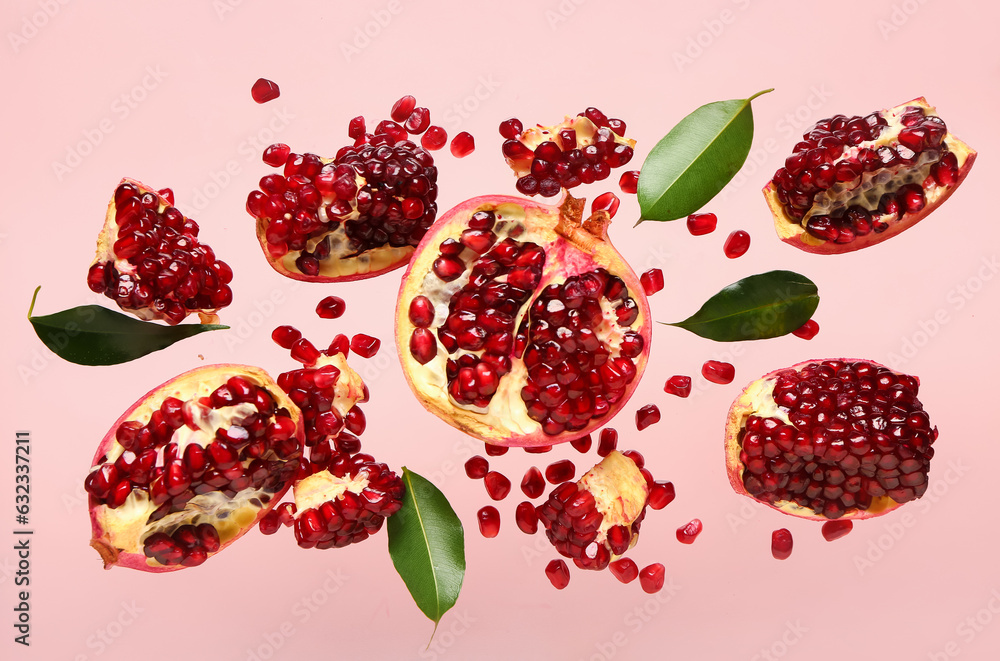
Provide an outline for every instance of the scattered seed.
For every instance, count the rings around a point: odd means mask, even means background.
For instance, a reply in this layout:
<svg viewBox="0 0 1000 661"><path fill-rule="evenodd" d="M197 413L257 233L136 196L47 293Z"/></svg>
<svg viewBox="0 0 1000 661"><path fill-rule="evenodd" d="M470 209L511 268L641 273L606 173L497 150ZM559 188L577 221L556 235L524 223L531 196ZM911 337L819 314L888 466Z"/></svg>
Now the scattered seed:
<svg viewBox="0 0 1000 661"><path fill-rule="evenodd" d="M782 528L772 532L771 541L771 551L774 558L780 560L784 560L791 556L793 545L793 541L791 533L788 529Z"/></svg>
<svg viewBox="0 0 1000 661"><path fill-rule="evenodd" d="M686 544L692 544L701 532L703 528L702 522L698 519L694 519L676 530L676 536L679 542Z"/></svg>

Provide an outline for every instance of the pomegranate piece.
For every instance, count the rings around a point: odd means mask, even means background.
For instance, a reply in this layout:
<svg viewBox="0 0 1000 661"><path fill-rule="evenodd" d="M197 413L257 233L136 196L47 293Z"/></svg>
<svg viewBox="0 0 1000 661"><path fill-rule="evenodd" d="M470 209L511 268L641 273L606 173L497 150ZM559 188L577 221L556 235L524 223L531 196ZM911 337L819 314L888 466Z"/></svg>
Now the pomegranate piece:
<svg viewBox="0 0 1000 661"><path fill-rule="evenodd" d="M548 482L552 484L560 484L573 478L575 474L575 466L570 460L560 460L547 466L545 472L545 477Z"/></svg>
<svg viewBox="0 0 1000 661"><path fill-rule="evenodd" d="M195 221L187 218L163 196L138 181L125 178L120 182L109 204L104 225L98 237L96 255L88 273L87 282L91 290L114 300L120 308L144 320L162 320L174 326L190 314L197 313L202 323L218 323L216 311L232 303L232 270L225 262L216 259L214 251L198 239L199 227Z"/></svg>
<svg viewBox="0 0 1000 661"><path fill-rule="evenodd" d="M481 479L485 477L489 470L489 461L483 457L477 455L470 458L465 464L465 470L468 477L472 479Z"/></svg>
<svg viewBox="0 0 1000 661"><path fill-rule="evenodd" d="M636 411L635 419L637 431L641 431L653 424L660 422L660 412L657 406L653 404L649 404L642 407Z"/></svg>
<svg viewBox="0 0 1000 661"><path fill-rule="evenodd" d="M461 132L453 137L450 148L452 155L457 158L464 158L473 152L475 148L475 143L474 138L469 132Z"/></svg>
<svg viewBox="0 0 1000 661"><path fill-rule="evenodd" d="M617 448L618 434L614 428L606 428L601 431L599 439L599 444L597 454L602 457L608 456L608 455Z"/></svg>
<svg viewBox="0 0 1000 661"><path fill-rule="evenodd" d="M713 213L702 213L700 214L692 214L688 216L686 222L689 233L694 236L699 236L711 233L717 228L717 216Z"/></svg>
<svg viewBox="0 0 1000 661"><path fill-rule="evenodd" d="M521 490L528 498L538 498L544 493L545 483L542 473L537 467L532 466L526 471L521 483Z"/></svg>
<svg viewBox="0 0 1000 661"><path fill-rule="evenodd" d="M487 538L494 538L498 535L500 528L500 515L497 509L492 506L485 506L478 511L477 516L480 531L483 536Z"/></svg>
<svg viewBox="0 0 1000 661"><path fill-rule="evenodd" d="M529 501L523 501L516 506L515 514L516 524L521 531L529 535L537 533L538 520L535 508Z"/></svg>
<svg viewBox="0 0 1000 661"><path fill-rule="evenodd" d="M555 126L538 126L529 128L503 142L502 152L507 163L517 177L516 187L522 194L531 196L540 194L544 197L554 197L562 190L605 179L610 175L611 169L626 165L633 157L634 140L624 138L625 124L621 120L609 119L596 108L590 108L575 117L566 117L563 122ZM625 193L630 180L621 185ZM511 131L506 125L501 125L502 131Z"/></svg>
<svg viewBox="0 0 1000 661"><path fill-rule="evenodd" d="M822 534L825 540L829 542L834 541L850 533L853 528L853 521L849 519L843 519L824 522L822 528Z"/></svg>
<svg viewBox="0 0 1000 661"><path fill-rule="evenodd" d="M730 483L736 491L786 513L815 520L867 518L880 515L923 495L927 488L927 475L937 433L917 396L919 380L868 360L837 359L812 361L775 371L748 385L731 407L726 428L726 459Z"/></svg>
<svg viewBox="0 0 1000 661"><path fill-rule="evenodd" d="M944 121L922 96L899 106L862 116L837 115L817 122L795 146L793 152L763 190L780 239L803 250L823 254L848 252L879 243L914 225L944 202L962 182L975 161L976 152L949 132Z"/></svg>
<svg viewBox="0 0 1000 661"><path fill-rule="evenodd" d="M335 296L328 296L321 300L316 307L316 312L319 317L327 319L335 319L341 317L344 313L346 309L346 304L344 300Z"/></svg>
<svg viewBox="0 0 1000 661"><path fill-rule="evenodd" d="M149 392L119 418L100 444L84 486L88 494L93 535L91 544L100 554L106 567L119 566L154 572L170 571L201 564L254 527L292 485L303 453L303 415L292 401L266 373L257 368L238 365L208 365L183 374Z"/></svg>
<svg viewBox="0 0 1000 661"><path fill-rule="evenodd" d="M262 104L277 98L281 94L278 85L272 81L264 78L259 78L253 85L251 89L252 96L255 102Z"/></svg>
<svg viewBox="0 0 1000 661"><path fill-rule="evenodd" d="M692 544L703 529L703 523L698 519L694 519L676 530L676 536L678 541L685 544Z"/></svg>
<svg viewBox="0 0 1000 661"><path fill-rule="evenodd" d="M380 340L365 334L356 334L351 338L350 347L353 352L365 358L370 358L377 354L380 347Z"/></svg>
<svg viewBox="0 0 1000 661"><path fill-rule="evenodd" d="M675 499L675 487L671 482L661 481L655 481L650 488L648 504L652 509L657 510L662 509Z"/></svg>
<svg viewBox="0 0 1000 661"><path fill-rule="evenodd" d="M636 194L640 171L636 170L623 172L619 180L619 186L623 193L630 194Z"/></svg>
<svg viewBox="0 0 1000 661"><path fill-rule="evenodd" d="M732 382L735 377L735 370L733 365L729 363L719 361L709 360L704 363L701 371L704 378L713 383L724 385Z"/></svg>
<svg viewBox="0 0 1000 661"><path fill-rule="evenodd" d="M774 558L780 560L784 560L791 556L793 545L793 539L791 533L788 529L782 528L772 532L771 541L771 551Z"/></svg>
<svg viewBox="0 0 1000 661"><path fill-rule="evenodd" d="M500 473L495 471L489 471L484 477L484 482L488 495L494 500L498 501L503 500L509 494L511 487L510 480Z"/></svg>
<svg viewBox="0 0 1000 661"><path fill-rule="evenodd" d="M686 398L690 395L692 382L690 377L682 375L674 375L667 380L664 387L664 392L683 398Z"/></svg>
<svg viewBox="0 0 1000 661"><path fill-rule="evenodd" d="M446 130L438 126L430 126L421 138L421 146L428 151L434 151L439 150L447 144L447 134Z"/></svg>
<svg viewBox="0 0 1000 661"><path fill-rule="evenodd" d="M565 588L569 584L570 576L568 567L564 561L560 559L556 559L549 562L545 569L545 573L554 587L560 590Z"/></svg>
<svg viewBox="0 0 1000 661"><path fill-rule="evenodd" d="M731 259L740 257L747 252L750 246L750 235L746 232L742 230L735 230L727 238L723 247L725 256Z"/></svg>
<svg viewBox="0 0 1000 661"><path fill-rule="evenodd" d="M803 339L810 340L818 334L819 330L819 326L817 322L811 319L807 321L800 327L792 332L792 334Z"/></svg>
<svg viewBox="0 0 1000 661"><path fill-rule="evenodd" d="M654 563L642 569L639 573L640 584L644 592L651 594L659 592L663 587L665 580L665 567L660 563Z"/></svg>
<svg viewBox="0 0 1000 661"><path fill-rule="evenodd" d="M624 404L637 385L646 364L650 340L649 308L637 277L607 240L607 213L601 212L583 220L584 201L568 198L560 208L511 197L480 197L459 205L439 219L405 274L397 306L396 343L407 382L423 406L455 427L490 444L538 448L576 439L607 422Z"/></svg>

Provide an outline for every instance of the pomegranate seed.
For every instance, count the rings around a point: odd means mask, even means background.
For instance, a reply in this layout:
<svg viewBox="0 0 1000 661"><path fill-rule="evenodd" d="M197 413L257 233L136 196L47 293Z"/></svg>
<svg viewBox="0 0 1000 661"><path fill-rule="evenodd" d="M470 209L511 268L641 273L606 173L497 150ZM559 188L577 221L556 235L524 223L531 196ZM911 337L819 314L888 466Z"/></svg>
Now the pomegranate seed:
<svg viewBox="0 0 1000 661"><path fill-rule="evenodd" d="M547 465L545 472L545 477L550 484L560 484L572 479L575 474L575 466L570 460L561 460Z"/></svg>
<svg viewBox="0 0 1000 661"><path fill-rule="evenodd" d="M853 528L853 521L849 519L837 519L839 520L828 521L823 524L822 529L822 535L826 541L834 541L850 533Z"/></svg>
<svg viewBox="0 0 1000 661"><path fill-rule="evenodd" d="M291 348L291 357L295 360L302 363L307 366L314 365L320 356L319 352L311 342L305 338L301 338L294 342Z"/></svg>
<svg viewBox="0 0 1000 661"><path fill-rule="evenodd" d="M597 453L600 457L605 457L617 447L618 435L617 431L613 428L606 428L601 431Z"/></svg>
<svg viewBox="0 0 1000 661"><path fill-rule="evenodd" d="M430 126L421 138L421 146L425 149L431 151L439 150L447 144L447 134L446 130L438 126Z"/></svg>
<svg viewBox="0 0 1000 661"><path fill-rule="evenodd" d="M660 421L660 412L657 406L653 404L648 404L637 410L635 416L635 422L638 431L642 431L649 426Z"/></svg>
<svg viewBox="0 0 1000 661"><path fill-rule="evenodd" d="M489 444L487 443L485 446L485 451L488 456L501 456L505 454L509 451L509 447L502 446Z"/></svg>
<svg viewBox="0 0 1000 661"><path fill-rule="evenodd" d="M698 519L694 519L676 530L676 536L678 541L685 544L692 544L703 529L703 523Z"/></svg>
<svg viewBox="0 0 1000 661"><path fill-rule="evenodd" d="M810 319L797 329L791 332L792 334L803 339L810 340L819 332L819 327L818 323L811 319Z"/></svg>
<svg viewBox="0 0 1000 661"><path fill-rule="evenodd" d="M587 435L574 440L570 442L571 446L579 452L582 453L587 453L590 449L592 445L592 438L590 434Z"/></svg>
<svg viewBox="0 0 1000 661"><path fill-rule="evenodd" d="M363 116L358 116L350 120L348 134L349 138L357 140L366 134L366 123Z"/></svg>
<svg viewBox="0 0 1000 661"><path fill-rule="evenodd" d="M642 569L639 573L640 584L644 592L651 594L657 593L662 589L665 579L665 567L660 563L654 563Z"/></svg>
<svg viewBox="0 0 1000 661"><path fill-rule="evenodd" d="M353 352L365 358L371 358L378 352L381 343L379 339L363 334L356 334L351 338L350 347Z"/></svg>
<svg viewBox="0 0 1000 661"><path fill-rule="evenodd" d="M262 159L265 164L274 167L281 167L286 163L290 150L288 145L281 143L276 143L267 147L263 153Z"/></svg>
<svg viewBox="0 0 1000 661"><path fill-rule="evenodd" d="M649 506L655 510L662 509L675 499L675 486L670 482L656 481L650 489L648 499Z"/></svg>
<svg viewBox="0 0 1000 661"><path fill-rule="evenodd" d="M166 200L169 205L174 205L175 201L173 190L169 188L164 188L157 191L158 195Z"/></svg>
<svg viewBox="0 0 1000 661"><path fill-rule="evenodd" d="M653 268L643 273L640 277L640 281L646 295L650 296L660 291L664 288L664 282L662 270L658 268Z"/></svg>
<svg viewBox="0 0 1000 661"><path fill-rule="evenodd" d="M416 107L405 121L404 126L407 132L414 135L423 133L427 129L430 124L430 111L424 107Z"/></svg>
<svg viewBox="0 0 1000 661"><path fill-rule="evenodd" d="M349 353L350 349L350 343L345 334L337 334L331 342L327 350L327 355L332 356L335 354L339 353L346 357Z"/></svg>
<svg viewBox="0 0 1000 661"><path fill-rule="evenodd" d="M620 204L619 198L612 192L607 192L598 196L593 200L591 208L592 213L599 211L606 211L609 217L613 218L616 214Z"/></svg>
<svg viewBox="0 0 1000 661"><path fill-rule="evenodd" d="M704 235L712 232L716 229L717 223L717 216L712 213L706 213L702 214L692 214L687 217L687 227L690 234L697 236Z"/></svg>
<svg viewBox="0 0 1000 661"><path fill-rule="evenodd" d="M284 325L278 327L273 330L271 336L273 341L279 346L285 349L290 349L294 343L302 337L301 331L291 326Z"/></svg>
<svg viewBox="0 0 1000 661"><path fill-rule="evenodd" d="M389 116L396 122L401 123L405 121L414 110L416 103L415 96L407 95L402 97L393 105Z"/></svg>
<svg viewBox="0 0 1000 661"><path fill-rule="evenodd" d="M534 506L529 501L523 501L516 506L515 514L516 524L521 531L527 534L536 534L538 527L538 517Z"/></svg>
<svg viewBox="0 0 1000 661"><path fill-rule="evenodd" d="M552 445L542 445L538 446L523 447L526 453L536 454L540 454L550 452L552 449Z"/></svg>
<svg viewBox="0 0 1000 661"><path fill-rule="evenodd" d="M495 471L490 471L485 476L484 480L487 492L492 499L498 501L503 500L509 494L511 486L510 480L500 473Z"/></svg>
<svg viewBox="0 0 1000 661"><path fill-rule="evenodd" d="M518 118L510 118L500 123L499 128L500 135L506 139L512 140L516 140L523 131L523 124Z"/></svg>
<svg viewBox="0 0 1000 661"><path fill-rule="evenodd" d="M636 170L631 171L627 171L622 174L619 181L619 186L623 193L630 194L636 194L640 171Z"/></svg>
<svg viewBox="0 0 1000 661"><path fill-rule="evenodd" d="M701 371L703 376L710 382L722 385L731 383L734 379L735 375L735 371L734 366L729 363L719 361L709 360L704 363Z"/></svg>
<svg viewBox="0 0 1000 661"><path fill-rule="evenodd" d="M521 490L528 498L538 498L544 493L545 483L542 473L537 467L532 466L526 471L521 483Z"/></svg>
<svg viewBox="0 0 1000 661"><path fill-rule="evenodd" d="M792 536L789 530L784 528L772 531L771 542L771 549L772 555L775 559L784 560L791 556L793 545L793 541Z"/></svg>
<svg viewBox="0 0 1000 661"><path fill-rule="evenodd" d="M259 104L262 104L278 97L280 93L277 84L267 79L259 78L253 85L251 91L253 99Z"/></svg>
<svg viewBox="0 0 1000 661"><path fill-rule="evenodd" d="M500 528L500 516L498 510L492 506L485 506L478 511L477 515L480 532L485 538L494 538L498 535Z"/></svg>
<svg viewBox="0 0 1000 661"><path fill-rule="evenodd" d="M637 468L642 469L644 466L644 459L643 455L639 452L635 450L625 450L622 454L632 460L635 464Z"/></svg>
<svg viewBox="0 0 1000 661"><path fill-rule="evenodd" d="M482 479L487 473L489 469L489 465L488 460L483 457L477 455L470 458L465 464L465 470L468 477L472 479Z"/></svg>
<svg viewBox="0 0 1000 661"><path fill-rule="evenodd" d="M691 391L692 382L690 377L682 375L674 375L667 380L664 387L664 392L683 398L689 397Z"/></svg>
<svg viewBox="0 0 1000 661"><path fill-rule="evenodd" d="M550 561L546 567L545 574L555 588L560 590L565 588L569 584L570 576L568 567L564 561L560 559Z"/></svg>
<svg viewBox="0 0 1000 661"><path fill-rule="evenodd" d="M619 559L610 563L609 568L611 572L621 583L628 584L637 578L639 574L639 569L635 562L625 556Z"/></svg>
<svg viewBox="0 0 1000 661"><path fill-rule="evenodd" d="M729 235L724 244L724 252L726 256L731 259L737 258L746 253L750 245L750 235L746 232L742 230L736 230Z"/></svg>
<svg viewBox="0 0 1000 661"><path fill-rule="evenodd" d="M452 138L450 150L453 156L457 158L464 158L473 152L475 148L475 143L474 138L469 132L460 132Z"/></svg>
<svg viewBox="0 0 1000 661"><path fill-rule="evenodd" d="M326 319L336 319L343 315L346 308L346 304L344 300L335 296L329 296L322 299L318 304L316 308L316 312L319 317Z"/></svg>

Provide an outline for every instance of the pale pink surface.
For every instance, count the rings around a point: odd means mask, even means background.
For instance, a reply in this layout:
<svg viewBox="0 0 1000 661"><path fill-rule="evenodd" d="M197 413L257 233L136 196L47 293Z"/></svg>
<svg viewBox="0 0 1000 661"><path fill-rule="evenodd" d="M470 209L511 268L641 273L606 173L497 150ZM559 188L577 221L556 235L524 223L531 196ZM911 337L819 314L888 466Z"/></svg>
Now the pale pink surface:
<svg viewBox="0 0 1000 661"><path fill-rule="evenodd" d="M871 2L834 9L827 3L501 3L314 3L293 13L272 3L167 3L68 3L47 20L34 0L6 4L4 210L0 236L5 287L5 437L24 427L33 431L33 646L15 647L6 626L3 658L66 659L225 659L272 658L604 659L755 659L762 652L790 659L994 659L1000 651L994 422L999 238L996 214L997 9L990 3ZM611 236L638 272L660 266L668 286L651 300L654 320L682 319L720 287L750 273L781 267L807 273L821 288L820 335L723 346L658 325L649 369L632 403L658 403L664 421L638 435L627 409L615 424L658 476L676 482L678 499L661 512L650 512L633 560L666 564L669 589L654 598L605 574L575 572L566 591L553 591L542 571L554 554L541 539L521 536L512 522L517 492L498 506L504 521L499 539L480 537L474 512L489 502L481 485L466 479L460 465L480 447L423 410L409 393L391 348L393 304L401 273L339 286L310 286L282 278L265 265L243 202L266 168L258 156L274 135L294 148L332 155L346 140L347 121L361 112L374 121L403 93L412 93L450 133L473 132L477 151L460 162L441 150L441 209L478 194L515 192L499 151L498 121L511 116L549 123L592 104L625 120L638 143L635 167L671 125L703 102L748 95L773 85L778 90L755 101L757 134L751 163L708 209L720 217L716 233L692 238L682 223L630 226L639 213L633 196L624 196ZM429 476L447 493L466 525L469 569L461 598L425 652L432 626L414 606L385 553L386 536L337 552L302 551L288 535L248 536L203 567L162 576L103 569L91 548L82 483L98 440L141 392L204 361L255 363L276 374L291 362L267 335L279 323L294 323L319 343L337 333L369 332L384 340L376 359L354 361L373 390L364 445L382 460ZM860 522L847 538L826 544L816 524L791 519L733 494L724 474L721 432L726 410L744 383L784 364L836 355L865 356L922 377L921 397L941 431L927 497L881 519ZM863 114L919 95L937 105L953 131L984 155L961 190L925 222L883 245L834 258L808 255L777 241L760 189L809 123L834 113ZM63 363L44 350L23 318L33 286L41 283L39 314L97 301L84 280L108 198L122 175L174 189L180 208L200 222L203 236L236 271L234 304L221 315L235 330L200 336L130 365L91 369ZM14 593L12 441L2 458L2 610L10 615ZM673 373L694 375L709 357L735 363L737 380L727 387L697 383L689 400L664 395L661 385ZM510 454L490 462L517 482L527 465L570 456L582 471L586 463L568 445L547 455ZM101 125L112 129L70 173L58 177L52 166ZM342 50L377 12L397 11L349 60ZM754 245L741 259L725 260L720 245L735 228L750 230ZM332 292L348 300L348 312L335 323L315 317L315 302ZM770 558L770 532L782 526L795 535L795 552L783 563ZM263 106L252 102L249 86L261 75L279 83L282 97ZM693 546L678 545L673 530L697 516L706 529ZM26 21L46 22L24 43L10 44ZM703 53L679 67L674 56L699 40ZM131 108L121 100L145 79L151 89ZM589 197L617 188L617 175L583 190ZM896 70L872 79L865 57Z"/></svg>

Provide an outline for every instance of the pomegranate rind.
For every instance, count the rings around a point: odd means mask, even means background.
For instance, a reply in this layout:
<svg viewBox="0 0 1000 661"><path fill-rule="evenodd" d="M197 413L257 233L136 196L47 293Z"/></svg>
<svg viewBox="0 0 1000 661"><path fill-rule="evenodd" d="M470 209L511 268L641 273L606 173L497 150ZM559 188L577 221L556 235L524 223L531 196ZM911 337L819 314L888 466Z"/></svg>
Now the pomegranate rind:
<svg viewBox="0 0 1000 661"><path fill-rule="evenodd" d="M545 205L522 197L497 195L476 197L461 203L439 217L423 237L403 276L397 300L395 331L397 351L408 385L423 407L452 426L487 443L509 447L537 447L574 440L606 424L623 408L634 392L646 367L651 339L650 309L637 275L614 249L607 232L610 219L605 211L599 211L586 219L582 218L585 201L566 195L558 206ZM640 312L631 327L642 335L645 349L635 360L636 374L619 401L603 416L581 429L550 436L544 433L540 423L529 418L519 394L527 369L517 360L512 371L503 378L486 414L460 408L450 400L442 367L437 377L432 366L436 358L426 365L420 364L409 351L410 337L415 328L408 315L408 303L417 295L438 254L436 249L445 237L458 237L470 216L483 208L523 218L526 225L532 225L534 241L548 244L565 238L557 252L548 253L541 280L535 291L540 292L548 285L568 276L605 266L623 280L636 301ZM515 327L528 311L532 297L515 321Z"/></svg>
<svg viewBox="0 0 1000 661"><path fill-rule="evenodd" d="M121 448L116 439L116 431L121 424L130 420L146 420L165 398L184 392L186 400L197 390L206 396L233 376L240 376L257 386L265 388L274 397L277 408L286 408L296 425L296 438L303 442L304 430L301 412L265 371L257 367L235 364L216 364L196 368L177 376L146 393L118 418L100 443L92 461L93 466L117 456ZM90 516L92 529L91 546L100 554L106 570L116 566L157 573L185 569L185 565L163 565L144 554L142 542L147 518L156 506L148 505L144 517L142 503L133 502L135 490L124 505L113 510L89 497ZM292 485L292 480L272 496L269 502L258 508L242 508L234 511L227 520L232 526L216 527L221 544L217 554L255 527L259 520L277 504ZM131 507L135 515L131 520L113 513Z"/></svg>
<svg viewBox="0 0 1000 661"><path fill-rule="evenodd" d="M889 227L882 233L873 232L844 244L823 240L809 234L800 222L789 216L778 198L775 183L771 181L761 190L773 217L775 230L780 240L807 252L826 255L851 252L880 243L902 232L916 224L945 202L964 181L976 159L977 151L948 131L942 140L957 157L958 173L955 183L947 186L939 186L935 183L923 186L926 202L924 208L915 213L904 213L902 217L889 223ZM935 108L929 104L924 97L919 97L882 113L889 113L901 110L908 106L920 106L929 114L937 114Z"/></svg>
<svg viewBox="0 0 1000 661"><path fill-rule="evenodd" d="M730 407L725 427L725 444L726 468L730 484L735 492L786 514L800 518L818 521L831 520L808 508L791 501L779 501L772 503L757 499L747 492L743 483L744 466L739 458L740 450L739 435L750 415L781 418L790 424L785 415L773 400L772 395L777 375L790 370L800 371L804 368L831 359L815 359L798 363L788 368L773 371L747 385ZM872 498L871 506L867 509L850 508L840 519L854 519L861 520L886 514L903 505L886 496ZM864 362L877 367L886 367L874 361L867 359L835 358L844 362Z"/></svg>

